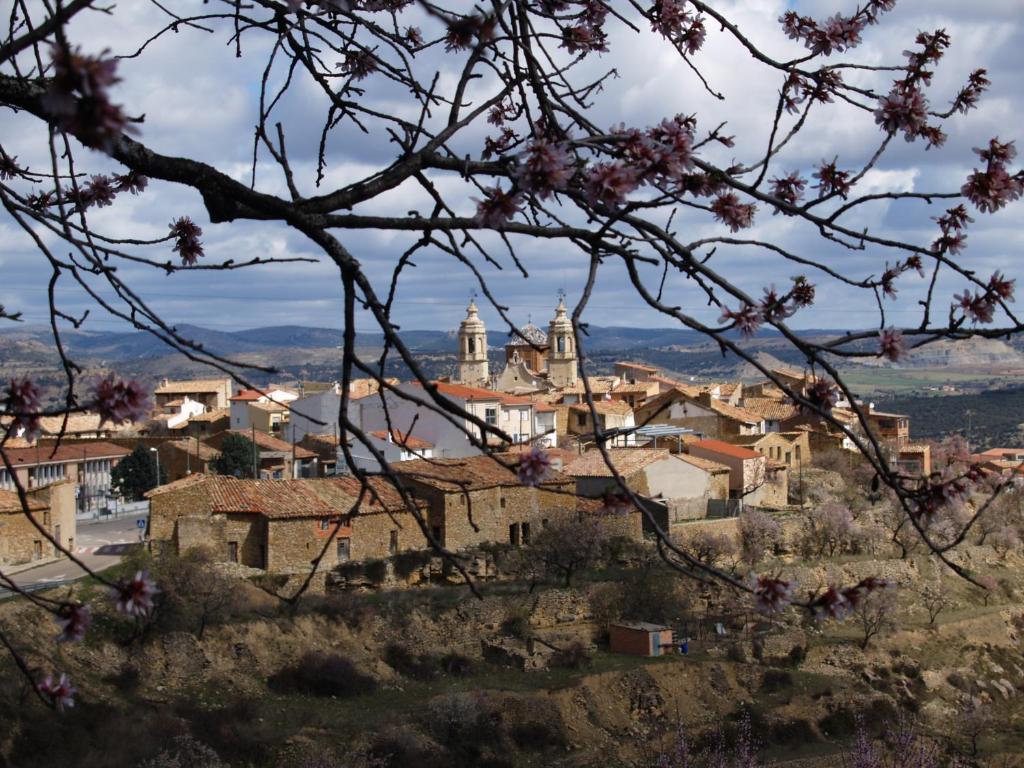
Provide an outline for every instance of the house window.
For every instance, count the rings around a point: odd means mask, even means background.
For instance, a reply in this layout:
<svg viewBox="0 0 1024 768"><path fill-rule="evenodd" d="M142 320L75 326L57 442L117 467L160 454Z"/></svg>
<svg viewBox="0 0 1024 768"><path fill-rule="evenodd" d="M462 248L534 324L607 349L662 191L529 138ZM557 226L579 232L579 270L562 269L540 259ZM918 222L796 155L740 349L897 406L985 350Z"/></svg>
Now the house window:
<svg viewBox="0 0 1024 768"><path fill-rule="evenodd" d="M45 510L43 514L43 525L48 528L51 524L51 514L49 510Z"/></svg>
<svg viewBox="0 0 1024 768"><path fill-rule="evenodd" d="M42 555L42 544L41 540L33 540L33 560L41 559Z"/></svg>
<svg viewBox="0 0 1024 768"><path fill-rule="evenodd" d="M505 510L506 506L506 499L503 495L500 499L500 508Z"/></svg>
<svg viewBox="0 0 1024 768"><path fill-rule="evenodd" d="M493 426L497 425L497 408L485 408L485 420L488 425Z"/></svg>
<svg viewBox="0 0 1024 768"><path fill-rule="evenodd" d="M321 531L325 531L329 530L330 522L328 519L323 519L319 521L319 526Z"/></svg>
<svg viewBox="0 0 1024 768"><path fill-rule="evenodd" d="M350 547L351 549L351 542L350 538L337 538L337 558L338 562L347 562L351 556Z"/></svg>
<svg viewBox="0 0 1024 768"><path fill-rule="evenodd" d="M476 341L475 337L468 337L468 353L473 355L476 351Z"/></svg>
<svg viewBox="0 0 1024 768"><path fill-rule="evenodd" d="M530 523L524 522L521 527L522 542L525 546L530 544Z"/></svg>
<svg viewBox="0 0 1024 768"><path fill-rule="evenodd" d="M549 522L547 518L545 518L541 520L541 527L545 529L548 525L548 521Z"/></svg>
<svg viewBox="0 0 1024 768"><path fill-rule="evenodd" d="M785 454L785 463L790 466L791 462L792 456L791 452L787 451Z"/></svg>
<svg viewBox="0 0 1024 768"><path fill-rule="evenodd" d="M397 554L399 545L399 535L397 530L393 530L390 532L389 549L389 554L393 555Z"/></svg>
<svg viewBox="0 0 1024 768"><path fill-rule="evenodd" d="M587 418L585 413L577 413L577 422L578 426L585 426L587 422Z"/></svg>
<svg viewBox="0 0 1024 768"><path fill-rule="evenodd" d="M795 452L796 458L798 462L801 461L801 447L799 446L795 446Z"/></svg>
<svg viewBox="0 0 1024 768"><path fill-rule="evenodd" d="M557 350L560 354L565 352L565 337L559 336L557 339Z"/></svg>
<svg viewBox="0 0 1024 768"><path fill-rule="evenodd" d="M518 546L520 543L520 528L519 524L511 524L509 527L509 542L511 545Z"/></svg>
<svg viewBox="0 0 1024 768"><path fill-rule="evenodd" d="M229 562L235 563L239 563L239 557L238 542L232 541L228 543L228 558Z"/></svg>

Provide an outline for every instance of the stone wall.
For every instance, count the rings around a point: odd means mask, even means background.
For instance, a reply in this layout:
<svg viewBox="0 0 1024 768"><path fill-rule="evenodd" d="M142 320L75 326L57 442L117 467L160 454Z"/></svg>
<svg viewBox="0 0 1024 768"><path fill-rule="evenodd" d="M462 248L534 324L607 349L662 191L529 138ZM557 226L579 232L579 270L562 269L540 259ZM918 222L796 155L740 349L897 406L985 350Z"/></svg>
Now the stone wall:
<svg viewBox="0 0 1024 768"><path fill-rule="evenodd" d="M53 547L43 537L22 512L13 512L0 515L0 564L9 565L28 563L35 559L53 556ZM44 511L35 511L34 515L39 522L43 521Z"/></svg>
<svg viewBox="0 0 1024 768"><path fill-rule="evenodd" d="M413 481L418 495L427 500L430 506L429 523L446 548L456 550L475 547L487 543L511 543L512 526L517 526L520 541L527 540L541 530L547 522L572 519L576 511L574 483L568 482L557 487L557 491L520 486L501 486L467 492L447 492Z"/></svg>

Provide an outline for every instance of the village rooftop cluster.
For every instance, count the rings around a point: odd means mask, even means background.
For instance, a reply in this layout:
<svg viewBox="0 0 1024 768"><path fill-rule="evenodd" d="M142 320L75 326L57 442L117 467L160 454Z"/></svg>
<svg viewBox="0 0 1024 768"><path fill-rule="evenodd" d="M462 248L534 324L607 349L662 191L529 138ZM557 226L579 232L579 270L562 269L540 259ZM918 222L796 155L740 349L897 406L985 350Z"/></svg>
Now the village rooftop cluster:
<svg viewBox="0 0 1024 768"><path fill-rule="evenodd" d="M856 451L855 443L818 414L800 411L775 382L804 393L818 381L810 371L782 367L771 370L773 380L697 384L638 362L616 362L613 373L582 380L572 325L560 300L546 331L530 323L509 336L502 371L491 371L486 329L473 302L458 330L456 374L432 383L452 404L512 438L502 445L486 432L487 456L467 436L481 431L467 418L462 425L396 394L402 391L423 395L421 384L363 379L350 382L348 419L368 438L401 481L401 492L386 477L374 476L368 496L345 468L337 417L342 399L340 384L306 382L257 390L236 388L230 379L162 381L153 393L154 412L144 425L114 425L88 413L42 420L40 435L30 440L10 434L3 449L47 532L73 552L77 520L105 514L124 504L110 484L113 468L140 445L151 453L163 483L149 491L150 517L146 538L154 553L206 546L218 560L277 573L303 573L328 548L326 565L394 556L434 545L456 552L493 544L523 546L550 524L594 519L614 535L640 540L655 524L671 535L703 520L737 516L744 508L784 514L804 507L803 471L817 452ZM13 565L55 557L55 550L22 515L10 472L0 468L0 511L7 519L0 533L0 564ZM871 403L857 404L892 465L904 475L926 477L932 472L929 446L912 441L908 416L877 411ZM245 477L216 474L223 447L232 435L243 435L254 446ZM541 449L551 466L536 488L523 484L514 469L519 455ZM987 472L1004 473L1015 469L1024 451L993 449L974 458ZM625 503L596 441L603 434L612 464L646 511ZM359 468L379 473L379 461L349 436L348 446ZM857 435L861 421L849 402L839 402L831 414Z"/></svg>

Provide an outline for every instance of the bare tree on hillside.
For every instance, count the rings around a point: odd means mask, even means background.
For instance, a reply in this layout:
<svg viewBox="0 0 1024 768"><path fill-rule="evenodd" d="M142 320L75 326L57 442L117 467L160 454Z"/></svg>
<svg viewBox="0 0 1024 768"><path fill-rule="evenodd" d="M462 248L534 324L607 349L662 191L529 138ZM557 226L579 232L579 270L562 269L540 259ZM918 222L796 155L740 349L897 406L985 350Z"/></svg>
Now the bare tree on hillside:
<svg viewBox="0 0 1024 768"><path fill-rule="evenodd" d="M878 483L891 488L913 534L961 577L972 577L947 555L968 534L982 507L952 540L933 541L928 523L948 502L968 494L980 477L974 464L921 481L902 473L836 368L837 360L862 358L900 359L907 351L942 339L1005 338L1023 328L1012 308L1014 280L1000 273L980 274L963 252L974 218L1003 209L1024 191L1012 141L993 138L978 149L972 172L955 185L910 191L872 172L893 148L908 142L915 162L942 149L946 123L973 110L990 83L984 69L956 73L963 84L945 93L933 85L933 74L953 42L945 30L923 31L880 64L856 49L895 5L895 0L866 0L817 19L786 10L772 45L756 44L717 3L694 0L641 2L489 0L476 6L408 0L213 0L189 16L176 16L173 4L151 2L162 21L115 52L93 50L75 33L80 20L123 14L123 8L86 0L16 1L0 49L0 104L19 128L19 158L6 131L0 150L0 199L10 221L38 251L39 268L49 274L49 314L66 381L62 402L45 407L31 379L11 380L3 397L9 438L36 430L40 416L92 410L117 421L147 412L139 386L110 379L85 388L63 334L88 319L61 308L61 288L74 285L105 312L251 387L252 368L203 348L156 311L134 278L140 268L166 273L233 271L289 257L214 260L204 253L204 222L171 211L166 229L125 233L110 220L132 198L175 187L201 201L210 225L232 227L270 221L291 229L337 269L344 336L338 423L345 463L363 485L351 514L376 494L354 455L372 456L401 495L427 541L465 574L464 561L443 547L374 442L349 415L349 381L360 376L378 379L385 411L389 398L411 402L464 430L469 444L488 455L514 441L501 427L464 410L436 390L403 340L392 313L421 255L441 255L467 274L513 335L521 335L484 265L505 267L525 277L524 252L538 239L573 255L588 277L570 316L592 423L599 423L587 374L587 312L598 276L619 268L639 304L707 338L755 367L806 413L825 420L864 454ZM120 57L150 57L157 43L189 56L198 46L228 44L250 72L249 90L260 96L247 174L150 143L144 114L116 97ZM665 114L649 125L602 126L596 113L631 45L660 45L690 69L690 91L723 102L716 70L702 61L702 47L713 36L758 67L778 95L762 119L763 135L739 144L714 112ZM877 327L810 340L791 326L823 291L861 292L878 304ZM878 130L874 150L859 158L837 146L811 167L795 167L787 158L819 112L862 121ZM684 573L777 600L793 595L766 577L755 587L675 546L653 517L649 520L668 562ZM774 330L805 361L806 377L799 386L759 362L743 342L762 328ZM389 281L372 280L358 232L385 231L404 244L394 257ZM307 116L290 121L286 105L296 92L317 94L325 110L316 147L298 146ZM898 328L887 303L918 274L929 286L915 316ZM751 291L729 258L750 254L773 265L780 280ZM148 611L153 585L142 575L113 587L126 611ZM539 448L506 462L530 485L541 481L551 463ZM790 248L753 229L775 215L812 240ZM334 174L328 143L341 134L361 161L358 169ZM879 206L890 206L928 227L901 234L880 226ZM384 334L383 351L372 358L356 353L356 320ZM397 387L383 376L393 360L402 363L423 386L417 394ZM719 316L714 322L683 308L678 296L690 289ZM63 554L75 559L31 514L24 486L15 482L26 516ZM81 627L81 606L34 602ZM68 689L58 680L39 690L52 704L61 702ZM849 400L855 423L835 418L840 399ZM613 467L612 474L629 503L640 503ZM400 192L417 201L413 209L388 203ZM938 286L947 275L959 285L956 295ZM606 460L607 433L595 439ZM17 305L0 316L15 321Z"/></svg>

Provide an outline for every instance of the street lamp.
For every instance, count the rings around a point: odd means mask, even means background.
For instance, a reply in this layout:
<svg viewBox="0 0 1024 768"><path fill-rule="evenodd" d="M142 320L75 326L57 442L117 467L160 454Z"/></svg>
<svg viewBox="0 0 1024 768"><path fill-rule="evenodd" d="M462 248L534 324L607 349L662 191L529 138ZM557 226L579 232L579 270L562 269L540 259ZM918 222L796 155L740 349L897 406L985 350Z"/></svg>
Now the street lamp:
<svg viewBox="0 0 1024 768"><path fill-rule="evenodd" d="M160 464L159 453L156 447L152 447L148 450L155 454L156 464L156 481L155 486L160 486Z"/></svg>

